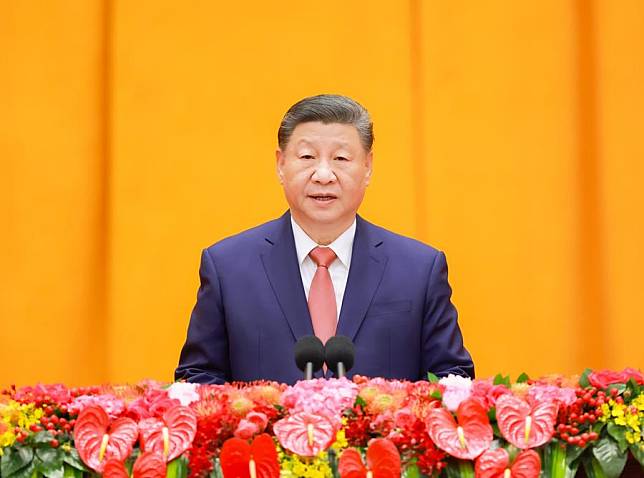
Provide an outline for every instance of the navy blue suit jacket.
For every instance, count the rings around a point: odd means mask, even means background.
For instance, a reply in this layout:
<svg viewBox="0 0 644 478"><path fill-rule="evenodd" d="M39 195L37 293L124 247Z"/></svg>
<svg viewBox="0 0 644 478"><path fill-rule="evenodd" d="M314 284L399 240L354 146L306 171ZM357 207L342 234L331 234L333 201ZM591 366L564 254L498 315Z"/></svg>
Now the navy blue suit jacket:
<svg viewBox="0 0 644 478"><path fill-rule="evenodd" d="M293 346L300 337L314 334L300 274L289 212L280 218L221 241L203 251L200 269L201 284L174 379L205 383L267 379L291 384L302 378L302 372L294 365ZM451 302L451 289L448 283L446 259L443 253L418 241L401 236L369 223L358 216L349 274L336 333L350 338L355 343L355 364L348 376L355 374L413 380L425 379L429 370L440 377L451 373L474 377L474 368L470 355L464 347L455 309Z"/></svg>

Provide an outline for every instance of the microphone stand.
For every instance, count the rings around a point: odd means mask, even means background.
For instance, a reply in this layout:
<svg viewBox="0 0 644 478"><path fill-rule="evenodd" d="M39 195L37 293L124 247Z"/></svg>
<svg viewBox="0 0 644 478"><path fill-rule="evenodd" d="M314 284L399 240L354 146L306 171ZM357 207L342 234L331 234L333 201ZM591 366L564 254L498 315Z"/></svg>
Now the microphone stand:
<svg viewBox="0 0 644 478"><path fill-rule="evenodd" d="M337 377L340 378L344 377L346 373L345 367L343 362L338 362L337 367Z"/></svg>

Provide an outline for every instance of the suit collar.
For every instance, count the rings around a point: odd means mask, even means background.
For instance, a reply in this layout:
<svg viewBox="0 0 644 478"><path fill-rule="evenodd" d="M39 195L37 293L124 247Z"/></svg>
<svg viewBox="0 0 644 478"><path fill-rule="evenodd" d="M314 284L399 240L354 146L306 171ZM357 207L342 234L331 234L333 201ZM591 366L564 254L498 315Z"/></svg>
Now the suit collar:
<svg viewBox="0 0 644 478"><path fill-rule="evenodd" d="M383 240L378 229L358 215L356 219L356 228L349 273L338 324L336 335L344 335L354 340L382 278L387 262L387 258L382 249ZM275 222L276 227L264 239L273 246L262 254L262 259L269 281L296 340L306 335L313 335L313 330L301 278L289 212L288 211Z"/></svg>
<svg viewBox="0 0 644 478"><path fill-rule="evenodd" d="M272 247L261 255L265 270L269 281L291 330L293 336L296 340L307 335L313 335L313 331L301 277L290 219L290 214L288 211L277 220L275 229L264 238Z"/></svg>
<svg viewBox="0 0 644 478"><path fill-rule="evenodd" d="M353 247L351 263L336 335L344 335L353 341L364 319L382 278L387 262L387 257L381 248L383 241L377 228L357 215L356 232Z"/></svg>

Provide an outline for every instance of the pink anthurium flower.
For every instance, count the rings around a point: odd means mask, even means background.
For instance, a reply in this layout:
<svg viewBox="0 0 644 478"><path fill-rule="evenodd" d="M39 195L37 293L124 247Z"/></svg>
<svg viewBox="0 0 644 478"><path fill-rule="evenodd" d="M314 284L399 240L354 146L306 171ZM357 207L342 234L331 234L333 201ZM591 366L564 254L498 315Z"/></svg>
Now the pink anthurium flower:
<svg viewBox="0 0 644 478"><path fill-rule="evenodd" d="M395 445L389 439L375 439L370 442L366 454L367 467L363 464L360 452L353 448L348 449L343 452L339 460L338 469L341 478L399 478L401 470L401 462L400 455Z"/></svg>
<svg viewBox="0 0 644 478"><path fill-rule="evenodd" d="M494 450L489 450L482 454L477 460L475 466L475 474L476 478L538 478L541 470L541 463L539 455L533 450L522 450L516 457L511 466L508 452L504 448L499 448Z"/></svg>
<svg viewBox="0 0 644 478"><path fill-rule="evenodd" d="M506 394L498 398L496 404L496 417L500 431L505 439L518 448L523 449L538 447L549 441L555 432L554 426L556 421L558 410L557 402L545 401L531 404L511 394Z"/></svg>
<svg viewBox="0 0 644 478"><path fill-rule="evenodd" d="M136 423L130 418L122 417L112 421L103 408L97 405L89 405L79 414L74 427L74 441L80 457L87 466L98 472L102 472L108 460L114 459L123 463L131 453L138 436L138 429Z"/></svg>
<svg viewBox="0 0 644 478"><path fill-rule="evenodd" d="M334 422L326 416L313 414L306 412L299 412L276 422L273 426L273 430L281 445L286 449L300 456L311 457L328 448L333 442L337 431Z"/></svg>
<svg viewBox="0 0 644 478"><path fill-rule="evenodd" d="M177 405L165 411L162 418L151 418L145 419L139 422L138 426L140 434L141 448L145 451L157 451L169 462L183 453L190 447L195 436L197 428L197 420L194 411L188 407Z"/></svg>
<svg viewBox="0 0 644 478"><path fill-rule="evenodd" d="M137 459L133 466L133 478L166 478L166 460L158 451L148 451L142 453Z"/></svg>
<svg viewBox="0 0 644 478"><path fill-rule="evenodd" d="M461 402L456 412L458 423L449 411L443 408L431 409L428 413L426 420L427 429L431 439L437 446L451 455L461 459L470 460L475 458L488 449L493 438L493 432L485 409L479 400L470 398Z"/></svg>
<svg viewBox="0 0 644 478"><path fill-rule="evenodd" d="M224 444L220 456L221 465L224 478L279 478L280 474L280 469L277 452L272 438L267 434L261 434L255 438L251 445L247 441L239 438L230 438Z"/></svg>

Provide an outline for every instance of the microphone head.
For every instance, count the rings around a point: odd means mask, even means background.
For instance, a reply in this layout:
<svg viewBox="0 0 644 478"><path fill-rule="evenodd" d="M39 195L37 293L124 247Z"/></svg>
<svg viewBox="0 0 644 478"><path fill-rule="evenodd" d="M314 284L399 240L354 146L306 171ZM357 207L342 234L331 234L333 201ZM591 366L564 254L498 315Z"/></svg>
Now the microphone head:
<svg viewBox="0 0 644 478"><path fill-rule="evenodd" d="M322 368L325 358L324 345L318 337L310 335L300 338L296 343L294 349L294 353L296 365L300 370L305 371L308 362L312 362L314 373Z"/></svg>
<svg viewBox="0 0 644 478"><path fill-rule="evenodd" d="M338 363L343 363L346 372L353 368L355 353L354 345L348 337L342 336L333 336L326 342L325 349L325 361L330 370L337 376L338 374Z"/></svg>

